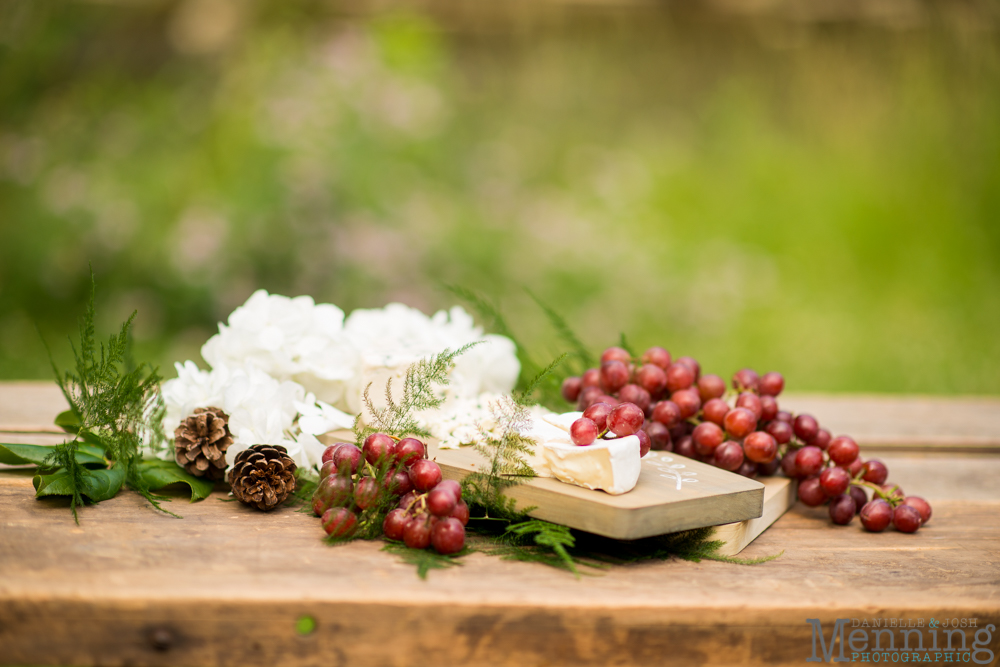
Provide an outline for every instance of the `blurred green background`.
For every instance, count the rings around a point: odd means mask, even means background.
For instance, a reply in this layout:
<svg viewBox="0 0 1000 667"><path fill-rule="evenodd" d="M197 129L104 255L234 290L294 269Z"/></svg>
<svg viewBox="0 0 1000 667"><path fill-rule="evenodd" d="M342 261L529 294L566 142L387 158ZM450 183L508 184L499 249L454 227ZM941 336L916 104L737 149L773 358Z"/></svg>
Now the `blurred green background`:
<svg viewBox="0 0 1000 667"><path fill-rule="evenodd" d="M0 4L0 379L51 377L36 323L62 360L87 292L91 263L98 283L98 314L107 332L135 308L138 355L162 365L194 357L217 323L259 287L287 295L308 294L348 310L397 300L430 311L456 302L440 285L460 284L496 298L510 323L538 359L559 346L526 286L558 310L595 350L626 333L636 348L658 343L726 375L741 366L784 371L791 390L1000 394L1000 9L991 2L503 3L363 4L194 0L179 2L50 3L2 0Z"/></svg>

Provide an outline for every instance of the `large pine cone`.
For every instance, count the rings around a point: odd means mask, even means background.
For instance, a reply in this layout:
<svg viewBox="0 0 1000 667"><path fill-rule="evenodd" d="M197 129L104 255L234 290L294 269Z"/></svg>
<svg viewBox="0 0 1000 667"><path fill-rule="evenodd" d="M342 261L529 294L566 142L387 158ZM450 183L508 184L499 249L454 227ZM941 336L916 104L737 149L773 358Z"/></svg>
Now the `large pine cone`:
<svg viewBox="0 0 1000 667"><path fill-rule="evenodd" d="M234 495L243 502L264 511L272 510L279 505L294 491L296 483L295 476L296 465L283 446L273 445L254 445L238 454L229 475L229 481Z"/></svg>
<svg viewBox="0 0 1000 667"><path fill-rule="evenodd" d="M193 415L184 420L175 431L175 461L193 475L202 476L215 481L219 481L225 478L226 459L224 454L233 441L228 424L229 417L222 409L215 407L197 408Z"/></svg>

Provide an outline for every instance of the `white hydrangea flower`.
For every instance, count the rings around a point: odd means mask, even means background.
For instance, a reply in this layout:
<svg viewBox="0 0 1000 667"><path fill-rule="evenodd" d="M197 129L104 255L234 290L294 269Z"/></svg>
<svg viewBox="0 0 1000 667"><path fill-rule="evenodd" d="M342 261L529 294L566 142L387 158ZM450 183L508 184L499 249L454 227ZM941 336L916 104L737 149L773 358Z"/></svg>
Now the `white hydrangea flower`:
<svg viewBox="0 0 1000 667"><path fill-rule="evenodd" d="M229 426L235 441L227 450L227 463L231 466L238 453L255 444L284 445L299 466L309 466L321 460L323 445L313 437L299 438L294 422L301 408L306 408L310 401L316 406L315 397L307 394L302 386L292 381L279 381L255 366L233 369L222 365L205 372L190 361L176 365L179 377L165 382L162 391L166 409L164 428L168 435L198 407L221 407L230 417ZM322 415L322 408L317 407L313 409Z"/></svg>
<svg viewBox="0 0 1000 667"><path fill-rule="evenodd" d="M430 318L418 310L395 302L381 309L361 309L353 311L344 324L345 337L358 348L363 368L404 368L418 360L448 349L456 349L473 342L480 343L457 358L448 389L449 395L471 399L485 392L510 393L521 370L514 343L506 337L495 335L484 335L482 328L476 326L471 316L458 305L447 311L439 311ZM361 373L348 388L348 408L356 412L360 409L360 396L367 384L366 373Z"/></svg>
<svg viewBox="0 0 1000 667"><path fill-rule="evenodd" d="M357 363L357 351L343 336L344 312L332 304L316 304L309 296L289 297L268 294L265 290L259 290L229 316L228 324L219 324L219 333L208 340L202 349L202 355L211 366L253 366L280 380L294 380L326 402L335 403L341 399L345 382L354 376Z"/></svg>

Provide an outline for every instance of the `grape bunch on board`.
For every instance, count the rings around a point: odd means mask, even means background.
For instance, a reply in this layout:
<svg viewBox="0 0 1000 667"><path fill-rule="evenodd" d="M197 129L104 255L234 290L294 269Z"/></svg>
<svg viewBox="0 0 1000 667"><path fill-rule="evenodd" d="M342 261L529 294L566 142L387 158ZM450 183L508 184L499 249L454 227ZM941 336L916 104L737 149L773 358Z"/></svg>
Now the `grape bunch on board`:
<svg viewBox="0 0 1000 667"><path fill-rule="evenodd" d="M572 436L576 445L588 445L611 430L610 416L625 412L630 416L625 431L635 425L644 456L649 449L671 451L751 478L781 473L799 481L798 498L812 508L828 503L832 522L846 526L857 514L865 530L881 532L891 524L900 532L913 533L931 519L931 506L920 497L904 495L899 487L887 483L888 469L879 460L861 458L859 445L849 436L834 437L809 414L795 415L780 409L777 398L784 389L784 377L776 371L760 375L749 368L735 372L730 386L718 375L701 373L700 363L690 357L673 358L663 347L649 347L638 360L622 347L609 347L602 353L600 367L588 369L580 376L567 377L562 384L562 396L585 414L573 424Z"/></svg>
<svg viewBox="0 0 1000 667"><path fill-rule="evenodd" d="M324 530L332 537L349 538L357 529L359 512L385 501L386 491L397 507L387 513L382 524L382 532L387 538L404 542L408 547L422 549L432 546L439 554L452 554L461 551L465 544L465 527L469 519L469 507L462 499L462 490L458 482L442 479L442 472L437 463L426 458L426 446L416 438L395 438L382 432L366 437L362 448L350 443L337 443L325 449L318 485L312 499L314 513L321 518Z"/></svg>

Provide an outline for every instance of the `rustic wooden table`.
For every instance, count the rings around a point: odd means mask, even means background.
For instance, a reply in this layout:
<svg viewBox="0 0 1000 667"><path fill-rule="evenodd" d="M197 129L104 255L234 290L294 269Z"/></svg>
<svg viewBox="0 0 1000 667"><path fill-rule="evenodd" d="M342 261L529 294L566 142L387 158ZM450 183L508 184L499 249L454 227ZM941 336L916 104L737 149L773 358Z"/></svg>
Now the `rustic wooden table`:
<svg viewBox="0 0 1000 667"><path fill-rule="evenodd" d="M158 514L131 492L82 511L80 526L74 525L63 501L34 499L29 470L0 470L0 663L100 665L418 665L422 664L599 665L613 664L746 665L800 664L813 655L813 626L806 619L818 619L828 643L837 618L858 619L847 624L882 622L917 626L927 649L938 632L937 649L918 654L922 661L998 665L1000 651L1000 399L958 399L800 396L783 399L783 406L811 411L835 432L854 433L869 457L876 451L900 486L933 502L934 518L915 535L863 533L856 521L844 528L831 525L824 510L797 505L741 554L750 557L785 551L780 559L753 568L714 562L646 562L579 579L546 567L472 554L461 567L432 571L426 582L374 542L326 547L313 517L287 509L264 515L215 495L200 503L173 502L183 521ZM32 383L0 383L0 429L9 431L49 424L63 402L51 385ZM873 651L871 642L866 649L869 662L901 662L914 656ZM952 619L959 619L953 648L965 637L967 651L944 651ZM315 630L302 635L296 627L302 617L315 619ZM2 441L38 441L37 437L4 433ZM895 649L903 645L901 629L891 625Z"/></svg>

